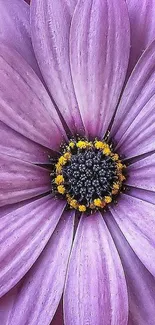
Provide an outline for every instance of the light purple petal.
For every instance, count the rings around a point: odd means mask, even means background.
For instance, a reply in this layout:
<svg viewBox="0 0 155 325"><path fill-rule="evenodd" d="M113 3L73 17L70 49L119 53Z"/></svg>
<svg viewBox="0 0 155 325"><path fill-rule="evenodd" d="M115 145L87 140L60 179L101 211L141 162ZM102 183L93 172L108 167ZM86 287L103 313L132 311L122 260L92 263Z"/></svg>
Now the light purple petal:
<svg viewBox="0 0 155 325"><path fill-rule="evenodd" d="M0 153L0 206L2 206L22 201L36 196L47 192L51 190L50 179L50 172L45 169L31 164L17 159Z"/></svg>
<svg viewBox="0 0 155 325"><path fill-rule="evenodd" d="M20 53L35 71L39 76L41 75L35 57L33 49L31 42L30 31L30 22L29 24L30 16L30 10L28 5L22 0L1 0L0 15L0 38L7 42L8 44Z"/></svg>
<svg viewBox="0 0 155 325"><path fill-rule="evenodd" d="M122 234L114 220L111 214L105 216L105 220L107 224L111 234L112 235L122 261L127 283L129 300L129 320L128 325L154 325L155 307L155 279L147 270L137 257Z"/></svg>
<svg viewBox="0 0 155 325"><path fill-rule="evenodd" d="M149 203L155 204L155 192L149 191L142 189L128 186L128 191L129 195L130 195L143 200L144 201L151 202Z"/></svg>
<svg viewBox="0 0 155 325"><path fill-rule="evenodd" d="M84 324L95 325L105 325L109 324L114 325L126 325L128 316L128 307L126 285L123 271L121 263L112 239L101 215L98 213L88 216L83 216L80 222L74 242L69 264L64 295L64 313L65 325L79 325Z"/></svg>
<svg viewBox="0 0 155 325"><path fill-rule="evenodd" d="M24 279L22 287L15 302L11 312L9 325L19 325L23 324L36 325L49 325L55 313L62 295L69 255L70 253L73 238L74 220L74 216L73 212L68 212L63 215L61 220L43 252L37 261Z"/></svg>
<svg viewBox="0 0 155 325"><path fill-rule="evenodd" d="M127 195L126 194L122 194L118 201L118 204L110 208L112 214L125 237L134 251L141 261L153 276L155 276L155 262L154 264L155 256L155 205Z"/></svg>
<svg viewBox="0 0 155 325"><path fill-rule="evenodd" d="M73 81L77 98L86 132L92 136L97 136L102 137L106 132L116 107L124 81L128 63L129 51L130 46L129 39L130 33L128 17L126 5L124 1L110 0L103 1L99 0L94 1L90 0L80 0L76 7L72 22L71 29L70 46L71 66Z"/></svg>
<svg viewBox="0 0 155 325"><path fill-rule="evenodd" d="M14 302L19 291L20 285L20 281L19 284L18 284L5 295L4 296L0 298L0 324L3 325L9 325L9 321L10 315Z"/></svg>
<svg viewBox="0 0 155 325"><path fill-rule="evenodd" d="M149 156L134 163L129 166L128 167L128 172L129 176L126 181L126 184L143 189L149 190L155 192L155 154L153 154Z"/></svg>
<svg viewBox="0 0 155 325"><path fill-rule="evenodd" d="M77 0L61 0L57 1L45 0L33 0L31 3L31 20L32 40L35 52L42 74L52 96L68 125L73 132L81 132L83 126L74 91L71 75L69 57L69 36L71 20Z"/></svg>
<svg viewBox="0 0 155 325"><path fill-rule="evenodd" d="M154 41L141 58L134 70L128 82L124 91L119 105L117 111L113 124L111 132L111 138L114 139L117 144L116 149L117 150L128 158L143 154L150 151L155 149L155 109L154 111L155 103L155 85L154 81L155 77L155 43Z"/></svg>
<svg viewBox="0 0 155 325"><path fill-rule="evenodd" d="M129 75L137 62L139 58L147 47L155 38L155 19L154 21L155 13L155 1L153 0L126 0L127 6L128 6L129 16L131 28L131 43L130 58L128 70Z"/></svg>
<svg viewBox="0 0 155 325"><path fill-rule="evenodd" d="M13 211L18 209L19 208L24 206L25 205L35 201L36 200L37 200L45 196L46 194L47 196L46 192L45 194L42 194L36 197L35 197L22 201L12 204L8 204L4 206L0 207L0 218L1 218L7 214L9 214L10 212L14 212Z"/></svg>
<svg viewBox="0 0 155 325"><path fill-rule="evenodd" d="M0 255L0 296L4 295L7 292L24 276L34 263L47 243L53 232L60 218L65 205L63 201L54 200L50 195L34 202L26 205L1 218L0 229L0 248L1 246Z"/></svg>
<svg viewBox="0 0 155 325"><path fill-rule="evenodd" d="M9 127L7 125L0 121L0 153L15 157L16 158L27 161L39 164L44 163L49 163L49 160L48 155L51 154L50 150L47 150L47 148L41 146L27 138L23 136Z"/></svg>
<svg viewBox="0 0 155 325"><path fill-rule="evenodd" d="M59 146L62 140L65 135L64 130L54 107L49 96L46 91L43 85L37 76L27 63L17 52L1 43L0 46L0 116L0 120L13 129L30 139L49 148L58 149Z"/></svg>

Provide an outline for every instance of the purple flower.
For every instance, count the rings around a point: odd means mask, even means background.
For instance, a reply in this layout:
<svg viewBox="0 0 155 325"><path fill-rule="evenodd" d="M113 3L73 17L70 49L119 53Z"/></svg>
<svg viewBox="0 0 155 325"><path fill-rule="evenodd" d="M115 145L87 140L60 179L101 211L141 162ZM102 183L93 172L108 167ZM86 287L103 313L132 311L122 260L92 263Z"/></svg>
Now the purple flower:
<svg viewBox="0 0 155 325"><path fill-rule="evenodd" d="M154 12L155 4L153 0L126 0L78 0L32 0L31 6L20 0L1 0L0 13L0 187L0 325L63 325L154 325L155 309L155 162L155 42L152 42L155 34ZM60 151L60 145L67 145ZM31 17L31 27L29 23L29 13Z"/></svg>

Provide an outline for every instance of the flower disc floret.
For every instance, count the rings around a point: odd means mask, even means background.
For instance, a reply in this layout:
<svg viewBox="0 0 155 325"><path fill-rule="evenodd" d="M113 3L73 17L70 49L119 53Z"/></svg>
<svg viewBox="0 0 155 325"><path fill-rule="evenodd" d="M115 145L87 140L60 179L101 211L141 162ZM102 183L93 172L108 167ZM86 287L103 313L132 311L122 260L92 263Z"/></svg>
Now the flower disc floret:
<svg viewBox="0 0 155 325"><path fill-rule="evenodd" d="M107 142L96 139L94 141L90 141L83 139L78 139L76 142L73 138L65 147L64 145L62 154L58 159L56 163L54 172L55 176L52 182L53 187L56 193L65 196L69 207L79 210L81 212L92 210L104 209L114 198L120 191L122 183L125 178L124 173L125 165L122 164L118 154L112 151L112 147Z"/></svg>

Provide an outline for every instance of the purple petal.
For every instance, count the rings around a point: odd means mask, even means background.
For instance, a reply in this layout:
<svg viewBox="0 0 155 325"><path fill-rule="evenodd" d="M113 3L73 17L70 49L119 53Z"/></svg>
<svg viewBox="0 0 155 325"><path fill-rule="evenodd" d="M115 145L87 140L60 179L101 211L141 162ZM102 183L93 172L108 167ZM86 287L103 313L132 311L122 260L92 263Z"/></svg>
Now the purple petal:
<svg viewBox="0 0 155 325"><path fill-rule="evenodd" d="M24 279L22 287L15 302L11 312L9 325L19 325L23 324L36 325L49 325L55 313L62 295L69 255L70 253L73 237L74 217L73 212L69 213L67 212L63 217L54 232L46 247L37 261Z"/></svg>
<svg viewBox="0 0 155 325"><path fill-rule="evenodd" d="M6 295L1 298L0 299L0 324L3 325L9 325L9 319L12 308L17 295L19 290L20 286L18 283L14 288L9 291Z"/></svg>
<svg viewBox="0 0 155 325"><path fill-rule="evenodd" d="M118 201L118 204L110 209L117 223L125 237L134 251L141 261L153 276L155 276L155 262L154 264L155 256L155 222L154 211L155 213L154 205L145 201L143 201L134 197L129 196L125 194L122 194Z"/></svg>
<svg viewBox="0 0 155 325"><path fill-rule="evenodd" d="M129 176L126 181L127 184L131 186L137 187L139 188L148 190L153 191L155 192L155 154L153 154L132 164L128 167L128 172Z"/></svg>
<svg viewBox="0 0 155 325"><path fill-rule="evenodd" d="M49 96L41 82L37 76L27 63L17 52L1 43L0 48L0 108L1 106L0 115L0 120L13 129L30 139L44 146L57 150L62 140L62 138L65 134L61 123L54 107Z"/></svg>
<svg viewBox="0 0 155 325"><path fill-rule="evenodd" d="M47 192L51 190L49 171L40 167L31 164L3 154L0 154L0 206L14 203L28 199Z"/></svg>
<svg viewBox="0 0 155 325"><path fill-rule="evenodd" d="M48 194L41 194L41 195L22 201L12 204L8 204L4 206L0 207L0 218L1 218L7 214L9 214L10 212L14 212L13 211L18 209L19 208L24 206L25 205L35 201L36 200L37 200L45 196L46 195Z"/></svg>
<svg viewBox="0 0 155 325"><path fill-rule="evenodd" d="M111 214L105 216L105 220L112 235L122 261L127 283L129 300L129 320L128 325L154 325L155 307L155 279L147 270L137 257L122 234L114 220Z"/></svg>
<svg viewBox="0 0 155 325"><path fill-rule="evenodd" d="M130 74L142 53L147 47L153 41L155 37L155 22L154 18L155 14L155 1L153 0L126 0L128 8L130 21L131 31L131 43L130 58L128 70L128 74Z"/></svg>
<svg viewBox="0 0 155 325"><path fill-rule="evenodd" d="M154 81L155 77L155 43L154 41L141 58L134 70L127 84L123 94L119 105L117 111L112 128L111 133L111 137L116 141L117 145L116 149L128 158L142 154L150 151L155 149L155 112L154 108L155 104L155 85Z"/></svg>
<svg viewBox="0 0 155 325"><path fill-rule="evenodd" d="M1 0L0 15L0 35L1 39L5 40L8 44L20 53L40 77L40 71L37 64L31 42L30 31L30 25L29 21L30 17L30 10L28 5L24 1L18 0Z"/></svg>
<svg viewBox="0 0 155 325"><path fill-rule="evenodd" d="M52 199L50 195L34 202L26 205L1 218L0 231L0 244L1 248L0 253L0 296L4 295L7 292L24 276L34 263L47 243L53 232L60 218L65 205L65 202Z"/></svg>
<svg viewBox="0 0 155 325"><path fill-rule="evenodd" d="M115 247L111 237L102 217L99 213L88 216L83 216L80 222L76 235L69 263L68 272L64 295L64 316L66 325L82 325L80 324L98 325L109 324L114 325L127 325L128 309L126 285L123 270Z"/></svg>
<svg viewBox="0 0 155 325"><path fill-rule="evenodd" d="M63 309L62 298L61 300L58 307L53 319L50 325L64 325L63 316Z"/></svg>
<svg viewBox="0 0 155 325"><path fill-rule="evenodd" d="M108 0L104 1L100 0L95 1L89 0L86 1L82 0L77 4L71 27L71 36L70 40L71 54L71 66L73 81L77 98L86 132L92 136L97 136L101 137L105 134L116 107L122 88L126 73L128 62L130 45L129 40L130 30L126 5L124 1Z"/></svg>
<svg viewBox="0 0 155 325"><path fill-rule="evenodd" d="M16 158L30 162L36 163L38 164L45 163L45 164L49 162L49 160L48 156L50 153L50 151L46 149L48 148L43 147L23 136L17 132L7 126L7 125L0 121L0 153L15 157Z"/></svg>
<svg viewBox="0 0 155 325"><path fill-rule="evenodd" d="M77 0L61 0L57 1L43 0L33 0L31 7L32 40L35 52L41 72L53 98L57 105L62 115L73 132L80 132L83 127L80 114L75 95L71 75L69 57L69 37L71 20Z"/></svg>
<svg viewBox="0 0 155 325"><path fill-rule="evenodd" d="M143 189L132 187L128 187L128 192L130 195L140 199L144 201L151 202L149 203L155 204L155 192L149 191Z"/></svg>

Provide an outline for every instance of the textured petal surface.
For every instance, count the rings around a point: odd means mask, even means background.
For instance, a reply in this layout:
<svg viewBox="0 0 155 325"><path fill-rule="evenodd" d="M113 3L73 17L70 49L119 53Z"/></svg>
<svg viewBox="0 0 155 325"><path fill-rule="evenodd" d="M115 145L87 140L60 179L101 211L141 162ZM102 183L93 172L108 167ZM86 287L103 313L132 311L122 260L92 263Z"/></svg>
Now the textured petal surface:
<svg viewBox="0 0 155 325"><path fill-rule="evenodd" d="M69 54L69 35L72 16L77 0L61 0L55 1L45 0L33 0L31 3L31 14L32 36L32 40L36 56L43 76L53 98L71 130L79 133L83 127L74 91L70 69Z"/></svg>
<svg viewBox="0 0 155 325"><path fill-rule="evenodd" d="M117 145L116 149L128 158L148 152L155 149L155 109L154 111L155 103L155 85L154 81L155 77L155 42L153 42L141 58L134 70L128 82L124 91L119 105L117 111L113 124L111 132L111 137L116 141Z"/></svg>
<svg viewBox="0 0 155 325"><path fill-rule="evenodd" d="M33 325L49 325L54 315L62 295L69 255L70 253L73 237L74 217L72 212L68 212L63 215L61 220L43 252L35 264L25 277L23 283L23 285L13 307L10 317L10 325L28 325L26 324Z"/></svg>
<svg viewBox="0 0 155 325"><path fill-rule="evenodd" d="M51 188L49 171L40 167L31 164L17 159L0 153L0 206L14 203L31 198L44 193L48 192Z"/></svg>
<svg viewBox="0 0 155 325"><path fill-rule="evenodd" d="M155 192L155 154L153 154L149 156L132 164L128 167L128 172L129 176L126 181L127 184L129 185L143 189L149 190Z"/></svg>
<svg viewBox="0 0 155 325"><path fill-rule="evenodd" d="M6 41L12 47L20 53L32 67L40 77L40 72L35 57L33 49L31 42L30 31L30 10L28 5L22 0L1 0L0 21L0 38Z"/></svg>
<svg viewBox="0 0 155 325"><path fill-rule="evenodd" d="M150 203L155 204L155 192L149 191L143 189L132 187L128 187L128 191L130 192L128 192L130 195L143 200L144 201L146 201Z"/></svg>
<svg viewBox="0 0 155 325"><path fill-rule="evenodd" d="M137 257L125 239L111 215L110 214L104 218L109 228L110 232L113 237L114 241L119 253L123 266L126 278L128 290L129 302L129 320L128 325L154 325L155 297L155 279L147 270Z"/></svg>
<svg viewBox="0 0 155 325"><path fill-rule="evenodd" d="M21 280L14 288L10 290L7 294L0 298L0 324L3 325L9 325L9 321L10 315L14 302L19 291L20 285Z"/></svg>
<svg viewBox="0 0 155 325"><path fill-rule="evenodd" d="M155 14L155 0L126 0L126 2L128 7L131 29L131 43L130 58L128 72L129 75L138 60L142 53L147 47L155 38L155 22L154 18Z"/></svg>
<svg viewBox="0 0 155 325"><path fill-rule="evenodd" d="M155 262L154 264L155 256L155 206L152 204L141 200L134 197L129 196L125 194L122 194L122 197L118 199L118 204L110 208L113 215L116 221L127 240L134 251L139 258L148 270L155 276Z"/></svg>
<svg viewBox="0 0 155 325"><path fill-rule="evenodd" d="M0 248L1 246L0 255L0 296L4 295L7 292L22 278L31 267L42 251L53 232L60 218L65 205L64 201L58 201L54 199L49 195L34 202L26 205L1 218L0 231Z"/></svg>
<svg viewBox="0 0 155 325"><path fill-rule="evenodd" d="M47 150L47 148L41 146L27 138L23 136L9 127L7 125L0 121L0 153L15 157L16 158L27 161L40 164L43 163L48 163L49 161L48 155L50 154L50 150Z"/></svg>
<svg viewBox="0 0 155 325"><path fill-rule="evenodd" d="M61 142L64 134L63 128L52 102L40 80L24 59L14 50L2 44L0 46L0 120L13 129L32 140L49 148L57 149Z"/></svg>
<svg viewBox="0 0 155 325"><path fill-rule="evenodd" d="M12 204L8 204L4 206L0 207L0 218L21 207L29 203L33 202L38 199L48 194L46 194L46 193L39 196L35 197L33 197L33 198L22 201Z"/></svg>
<svg viewBox="0 0 155 325"><path fill-rule="evenodd" d="M8 204L4 206L1 206L0 209L0 218L11 212L13 212L13 211L18 209L19 208L24 206L25 205L35 201L36 200L37 200L47 195L47 193L43 193L45 194L42 194L38 196L22 201L14 203L15 204Z"/></svg>
<svg viewBox="0 0 155 325"><path fill-rule="evenodd" d="M86 131L89 135L102 137L105 133L115 110L122 88L128 63L129 51L129 23L126 5L124 1L110 0L103 1L99 0L94 1L92 0L80 0L76 7L72 22L70 43L71 51L71 65L73 81L78 102Z"/></svg>
<svg viewBox="0 0 155 325"><path fill-rule="evenodd" d="M87 325L85 324L94 325L123 325L127 324L128 313L127 306L127 298L126 285L123 270L115 247L113 241L101 215L98 213L91 216L83 216L80 222L76 235L70 259L64 295L64 313L65 325Z"/></svg>

